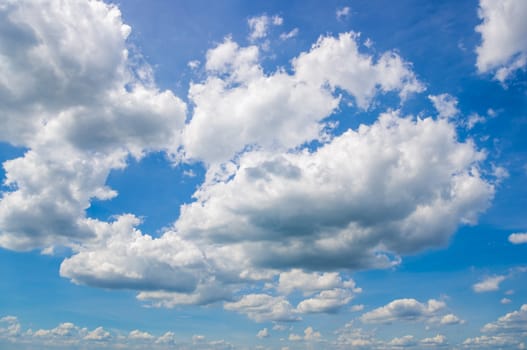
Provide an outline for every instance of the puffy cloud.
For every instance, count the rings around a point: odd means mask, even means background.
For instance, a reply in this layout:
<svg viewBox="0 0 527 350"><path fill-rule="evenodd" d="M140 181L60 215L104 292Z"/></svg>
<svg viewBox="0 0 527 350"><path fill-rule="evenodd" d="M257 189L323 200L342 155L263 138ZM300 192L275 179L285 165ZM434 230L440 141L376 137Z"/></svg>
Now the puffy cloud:
<svg viewBox="0 0 527 350"><path fill-rule="evenodd" d="M321 336L320 332L316 331L310 326L308 326L304 331L304 336L293 333L290 334L288 338L291 341L302 341L300 340L309 341L313 341L320 340Z"/></svg>
<svg viewBox="0 0 527 350"><path fill-rule="evenodd" d="M226 255L221 260L225 262L235 256L240 265L269 268L300 268L315 269L387 267L397 263L400 259L394 255L416 252L429 247L444 245L460 223L476 223L477 215L487 207L494 192L494 186L482 178L478 170L478 163L485 158L470 141L463 143L457 141L454 127L446 120L400 118L396 113L383 114L372 126L361 125L357 130L349 130L316 150L283 153L279 155L263 151L254 151L243 154L225 181L206 183L195 194L197 201L183 206L174 229L184 237L208 244L221 244L225 251L215 250Z"/></svg>
<svg viewBox="0 0 527 350"><path fill-rule="evenodd" d="M250 318L256 322L273 321L295 321L300 320L291 304L282 296L275 297L264 294L248 294L242 296L239 301L223 303L226 310L234 311L245 314Z"/></svg>
<svg viewBox="0 0 527 350"><path fill-rule="evenodd" d="M296 290L302 291L305 295L308 294L325 290L337 288L347 288L351 289L355 292L361 292L360 288L356 288L355 282L352 280L343 280L338 272L333 272L319 273L315 272L307 273L300 269L292 269L292 270L280 273L279 277L277 290L282 293L289 294Z"/></svg>
<svg viewBox="0 0 527 350"><path fill-rule="evenodd" d="M5 316L0 318L0 339L11 339L17 337L21 334L21 326L19 322L17 317L13 316Z"/></svg>
<svg viewBox="0 0 527 350"><path fill-rule="evenodd" d="M337 9L336 12L336 18L339 20L343 18L345 18L349 16L351 11L350 7L346 6L345 7Z"/></svg>
<svg viewBox="0 0 527 350"><path fill-rule="evenodd" d="M464 322L465 321L460 319L460 318L453 314L447 314L442 317L440 321L440 324L445 325L450 325L463 324Z"/></svg>
<svg viewBox="0 0 527 350"><path fill-rule="evenodd" d="M330 313L338 311L341 307L347 304L351 301L353 297L352 293L348 290L336 288L331 290L325 290L319 293L313 297L302 301L297 305L297 310L302 313L318 313L322 312L326 313Z"/></svg>
<svg viewBox="0 0 527 350"><path fill-rule="evenodd" d="M513 244L522 244L527 243L527 233L514 233L510 235L509 234L508 240Z"/></svg>
<svg viewBox="0 0 527 350"><path fill-rule="evenodd" d="M132 215L124 215L119 217L112 223L93 221L89 222L97 236L93 243L77 247L78 252L62 262L60 269L61 276L66 277L77 283L86 284L106 288L124 288L144 290L160 289L179 292L191 292L195 290L199 280L199 271L203 269L204 259L202 253L195 245L190 242L182 240L176 235L168 233L157 239L143 234L134 228L139 224L139 219Z"/></svg>
<svg viewBox="0 0 527 350"><path fill-rule="evenodd" d="M525 334L527 331L527 304L523 304L519 310L508 313L500 318L495 322L486 324L482 329L482 332L495 333L510 333Z"/></svg>
<svg viewBox="0 0 527 350"><path fill-rule="evenodd" d="M299 32L299 29L297 28L295 28L291 30L291 31L280 34L280 39L283 40L287 40L297 36Z"/></svg>
<svg viewBox="0 0 527 350"><path fill-rule="evenodd" d="M257 337L261 339L264 338L266 338L270 336L269 332L267 328L262 328L264 329L259 330L257 334Z"/></svg>
<svg viewBox="0 0 527 350"><path fill-rule="evenodd" d="M447 344L445 335L437 334L436 336L422 339L420 342L422 345L432 347L445 345Z"/></svg>
<svg viewBox="0 0 527 350"><path fill-rule="evenodd" d="M524 348L523 340L525 340L525 336L527 333L527 304L523 304L519 310L508 313L501 317L499 317L497 321L486 324L481 330L484 333L489 334L466 339L463 343L464 346L468 348L481 348L485 349L506 348L515 348L519 349Z"/></svg>
<svg viewBox="0 0 527 350"><path fill-rule="evenodd" d="M133 330L128 334L128 338L134 340L150 340L154 339L154 336L147 332L142 331L138 330Z"/></svg>
<svg viewBox="0 0 527 350"><path fill-rule="evenodd" d="M111 338L111 334L102 327L97 327L97 328L87 334L83 339L86 340L101 341L105 341Z"/></svg>
<svg viewBox="0 0 527 350"><path fill-rule="evenodd" d="M413 347L413 346L417 345L417 341L414 336L410 335L405 335L405 336L394 338L390 341L388 343L389 346L399 348Z"/></svg>
<svg viewBox="0 0 527 350"><path fill-rule="evenodd" d="M119 8L99 1L81 1L69 3L20 1L1 7L0 46L0 75L8 80L0 79L0 120L3 126L0 132L0 140L29 149L24 156L4 163L7 184L11 189L2 194L0 205L0 246L10 249L24 250L77 243L94 237L84 213L92 198L109 199L118 194L104 185L111 169L123 168L129 153L138 158L150 150L165 150L176 151L186 114L186 105L169 91L159 91L152 80L151 68L129 53L126 42L131 28L122 22Z"/></svg>
<svg viewBox="0 0 527 350"><path fill-rule="evenodd" d="M495 78L503 83L515 70L523 68L527 65L527 23L523 20L527 15L527 4L522 0L480 0L478 15L483 22L474 29L482 35L482 44L476 48L477 56L477 61L476 65L480 73L495 71Z"/></svg>
<svg viewBox="0 0 527 350"><path fill-rule="evenodd" d="M432 299L431 299L426 303L421 303L414 299L397 299L382 307L373 310L364 314L360 318L362 322L369 323L389 323L399 321L409 321L430 320L436 317L446 306L444 302Z"/></svg>
<svg viewBox="0 0 527 350"><path fill-rule="evenodd" d="M184 131L185 157L205 160L209 163L225 162L248 147L261 147L274 150L294 148L308 141L321 138L326 124L321 122L338 107L339 98L333 94L333 88L341 88L354 97L361 108L367 108L375 95L380 92L397 91L404 98L410 93L424 90L409 67L395 52L386 52L375 63L372 57L360 53L356 41L358 34L346 33L337 37L321 37L309 52L304 52L293 60L294 75L281 70L266 75L258 63L258 50L257 46L241 47L229 38L216 47L208 51L206 66L209 76L204 82L191 84L189 96L195 106L192 118ZM327 88L328 83L332 89Z"/></svg>
<svg viewBox="0 0 527 350"><path fill-rule="evenodd" d="M456 98L449 94L442 94L438 95L429 95L428 97L433 104L435 109L436 109L440 118L452 118L459 114L459 110L457 107L458 102Z"/></svg>
<svg viewBox="0 0 527 350"><path fill-rule="evenodd" d="M504 281L507 277L502 275L499 275L495 276L491 276L487 277L483 280L482 281L477 283L472 286L473 290L478 293L485 292L495 291L499 290L499 284Z"/></svg>
<svg viewBox="0 0 527 350"><path fill-rule="evenodd" d="M266 15L261 15L263 16L252 17L248 19L248 23L250 30L249 40L254 41L258 39L261 39L267 36L270 25L278 26L283 24L283 18L276 15L271 17Z"/></svg>
<svg viewBox="0 0 527 350"><path fill-rule="evenodd" d="M357 41L358 34L351 32L342 34L338 38L332 37L321 37L308 53L303 53L293 60L293 65L297 76L303 80L319 84L328 84L334 88L339 87L355 97L358 106L364 109L368 107L373 97L379 92L398 91L400 96L404 99L411 93L424 91L423 85L417 80L408 63L403 61L395 52L385 52L375 63L373 57L359 53Z"/></svg>

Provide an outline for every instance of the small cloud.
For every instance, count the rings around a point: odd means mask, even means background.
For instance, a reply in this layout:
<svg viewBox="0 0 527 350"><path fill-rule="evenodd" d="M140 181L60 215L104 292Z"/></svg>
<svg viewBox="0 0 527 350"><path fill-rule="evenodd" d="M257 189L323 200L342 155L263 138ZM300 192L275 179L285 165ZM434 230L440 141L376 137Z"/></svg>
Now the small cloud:
<svg viewBox="0 0 527 350"><path fill-rule="evenodd" d="M266 338L270 336L269 332L267 328L265 328L261 329L257 334L257 337L261 339Z"/></svg>
<svg viewBox="0 0 527 350"><path fill-rule="evenodd" d="M512 302L512 300L508 298L502 298L500 301L501 304L508 304Z"/></svg>
<svg viewBox="0 0 527 350"><path fill-rule="evenodd" d="M336 10L336 17L339 21L340 20L344 18L347 18L350 14L350 7L346 7L348 6L341 8Z"/></svg>
<svg viewBox="0 0 527 350"><path fill-rule="evenodd" d="M364 43L364 46L368 48L371 48L373 46L374 42L369 38L368 37Z"/></svg>
<svg viewBox="0 0 527 350"><path fill-rule="evenodd" d="M200 63L200 61L198 60L192 60L187 63L187 66L191 69L195 69L199 67Z"/></svg>
<svg viewBox="0 0 527 350"><path fill-rule="evenodd" d="M360 305L354 305L349 309L353 312L358 312L363 310L364 309L364 305L362 304L358 304Z"/></svg>
<svg viewBox="0 0 527 350"><path fill-rule="evenodd" d="M280 39L285 41L286 40L290 39L294 37L299 33L299 29L297 28L295 28L289 32L285 33L283 33L280 35Z"/></svg>
<svg viewBox="0 0 527 350"><path fill-rule="evenodd" d="M453 314L447 314L441 318L440 324L444 325L448 325L463 324L465 321Z"/></svg>
<svg viewBox="0 0 527 350"><path fill-rule="evenodd" d="M500 275L496 275L498 276L493 276L485 278L484 280L473 285L473 290L477 293L495 291L499 290L499 284L505 280L507 276Z"/></svg>
<svg viewBox="0 0 527 350"><path fill-rule="evenodd" d="M439 118L444 118L449 119L454 117L459 114L459 109L457 108L458 100L453 96L449 94L445 93L438 95L429 95L428 97L431 102L438 113Z"/></svg>
<svg viewBox="0 0 527 350"><path fill-rule="evenodd" d="M270 17L266 15L261 15L263 16L258 16L249 18L248 23L251 32L249 36L249 41L254 41L266 37L268 33L270 25L278 26L283 24L283 18L277 15Z"/></svg>
<svg viewBox="0 0 527 350"><path fill-rule="evenodd" d="M486 120L486 118L476 113L472 113L474 114L469 115L466 126L468 130L471 130L476 124L480 123L484 123Z"/></svg>
<svg viewBox="0 0 527 350"><path fill-rule="evenodd" d="M510 243L515 244L523 244L527 243L527 233L514 233L510 235L509 235L508 239Z"/></svg>

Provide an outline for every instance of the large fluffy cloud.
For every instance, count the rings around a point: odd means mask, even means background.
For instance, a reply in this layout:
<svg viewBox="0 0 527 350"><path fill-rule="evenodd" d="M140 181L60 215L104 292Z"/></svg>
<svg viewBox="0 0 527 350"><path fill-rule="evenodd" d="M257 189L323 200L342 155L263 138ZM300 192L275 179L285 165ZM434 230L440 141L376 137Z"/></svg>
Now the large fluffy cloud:
<svg viewBox="0 0 527 350"><path fill-rule="evenodd" d="M426 303L422 303L414 299L397 299L384 306L368 312L361 316L361 320L366 323L386 323L404 321L414 321L429 320L437 317L438 313L442 311L446 306L445 302L431 299Z"/></svg>
<svg viewBox="0 0 527 350"><path fill-rule="evenodd" d="M517 69L524 68L527 64L527 22L524 20L527 15L527 3L522 0L480 0L479 17L484 21L475 28L482 35L482 43L477 49L477 67L479 72L484 72L495 71L495 78L503 82Z"/></svg>
<svg viewBox="0 0 527 350"><path fill-rule="evenodd" d="M190 85L189 98L193 106L189 121L185 124L186 105L170 91L160 91L153 82L151 68L127 49L126 39L131 29L123 23L117 7L100 2L21 2L0 5L0 77L0 100L1 140L27 148L24 156L4 163L9 190L2 194L0 205L0 247L21 250L67 245L73 254L62 262L60 274L76 283L106 288L125 288L139 291L138 299L164 308L184 304L205 304L224 299L224 309L243 313L255 320L293 321L305 313L336 312L359 292L353 281L334 271L389 267L399 263L401 256L446 244L459 225L475 223L480 212L486 209L494 193L494 185L481 173L485 154L469 139L461 142L448 118L416 118L391 111L380 115L377 121L334 136L327 118L338 109L341 93L350 95L359 109L367 110L377 95L392 92L404 100L408 94L424 90L408 63L392 50L376 57L359 52L356 33L321 37L309 50L292 59L292 70L263 71L257 46L242 47L229 38L206 53L205 79ZM105 184L110 170L125 167L128 156L139 158L151 151L164 151L185 160L198 159L207 166L207 178L194 195L195 201L182 206L180 218L156 238L139 231L140 220L132 214L118 215L111 223L85 217L91 199L110 199L118 194ZM297 291L305 297L294 307L286 296ZM106 337L101 329L85 335L94 339ZM309 147L302 146L313 140L318 141Z"/></svg>
<svg viewBox="0 0 527 350"><path fill-rule="evenodd" d="M230 159L247 147L262 147L273 150L282 150L292 148L311 140L321 138L325 125L322 121L338 107L339 98L332 93L335 88L341 88L355 98L359 107L366 109L376 94L380 92L397 91L404 99L409 93L422 91L423 87L417 80L408 63L404 61L395 52L386 52L376 62L374 57L358 52L357 34L347 33L336 37L321 37L309 52L303 53L293 60L293 75L281 69L268 75L264 73L258 61L259 50L257 46L241 47L229 38L207 53L206 67L209 74L204 82L191 85L189 95L195 106L193 116L184 133L185 152L187 157L201 159L209 163L222 162Z"/></svg>
<svg viewBox="0 0 527 350"><path fill-rule="evenodd" d="M159 91L151 78L151 69L130 53L125 43L131 28L123 23L119 9L115 6L98 1L56 2L52 1L21 1L3 3L0 7L0 119L1 124L0 139L28 149L23 157L5 162L6 183L12 189L3 194L0 204L0 246L12 249L23 250L77 242L96 236L85 218L84 210L89 208L91 198L108 199L117 194L104 185L111 169L124 167L128 154L138 157L151 150L169 150L175 152L179 144L179 135L185 119L186 105L169 91Z"/></svg>
<svg viewBox="0 0 527 350"><path fill-rule="evenodd" d="M349 130L317 150L278 154L257 151L244 154L227 181L220 181L205 185L195 194L197 201L182 207L181 214L174 228L184 236L210 244L220 244L231 247L230 252L235 251L254 266L270 268L298 267L316 269L385 267L397 262L395 255L416 252L429 247L444 245L460 223L474 223L479 213L487 207L494 192L493 186L481 177L477 164L485 157L470 141L464 143L457 141L454 127L445 120L401 118L395 113L387 113L371 126L362 125L358 130Z"/></svg>

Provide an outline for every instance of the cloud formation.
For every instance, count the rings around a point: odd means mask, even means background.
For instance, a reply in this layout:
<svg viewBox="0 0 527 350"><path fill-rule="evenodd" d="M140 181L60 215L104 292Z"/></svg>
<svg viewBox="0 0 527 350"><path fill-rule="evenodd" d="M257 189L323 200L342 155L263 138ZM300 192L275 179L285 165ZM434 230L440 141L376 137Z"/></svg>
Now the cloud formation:
<svg viewBox="0 0 527 350"><path fill-rule="evenodd" d="M525 68L527 64L527 24L524 19L527 14L527 4L522 0L480 0L478 15L483 22L474 29L481 34L482 40L481 45L476 48L477 56L477 68L480 73L493 72L496 79L503 83L511 76L514 71Z"/></svg>

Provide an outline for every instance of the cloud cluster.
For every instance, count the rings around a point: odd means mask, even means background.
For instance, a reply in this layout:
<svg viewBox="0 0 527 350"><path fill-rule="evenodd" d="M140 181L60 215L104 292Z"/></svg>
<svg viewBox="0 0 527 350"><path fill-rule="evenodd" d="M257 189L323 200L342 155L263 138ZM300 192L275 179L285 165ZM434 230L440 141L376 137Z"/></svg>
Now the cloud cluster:
<svg viewBox="0 0 527 350"><path fill-rule="evenodd" d="M527 340L527 304L523 304L519 310L508 313L494 322L486 324L481 330L485 335L472 338L467 338L463 343L464 346L468 348L483 348L481 349L510 348L523 349Z"/></svg>
<svg viewBox="0 0 527 350"><path fill-rule="evenodd" d="M338 111L343 93L354 99L357 110L368 110L378 95L393 93L402 100L425 89L410 65L393 50L374 55L360 52L357 32L323 37L291 61L291 69L263 70L258 45L242 46L229 37L206 53L204 79L190 84L188 100L193 107L187 117L187 105L170 91L160 91L153 80L152 69L126 44L131 28L123 23L118 7L98 1L56 2L21 1L0 6L0 78L0 140L27 148L24 156L4 162L6 190L0 200L0 247L17 250L43 249L66 245L73 253L61 263L60 274L78 284L139 291L138 299L162 307L225 301L224 309L243 313L255 321L295 321L305 313L336 312L361 291L342 271L396 266L403 255L445 245L460 225L475 223L479 214L487 208L496 190L482 170L485 155L471 140L459 141L454 126L439 108L439 117L414 118L393 110L380 114L375 122L336 134L327 118ZM140 219L132 214L118 215L108 222L85 217L92 199L107 200L119 195L105 184L110 170L124 168L129 157L139 158L152 151L161 151L180 161L200 161L206 166L206 179L194 194L194 201L181 206L180 217L156 238L139 231ZM265 37L269 25L281 25L282 18L266 16L250 19L253 40ZM433 315L432 305L406 299L406 311ZM94 340L107 337L103 329L84 334ZM383 310L366 313L364 320L378 320ZM295 307L288 299L294 292L304 297ZM436 99L443 106L454 101L441 95ZM147 341L145 334L137 331L130 336ZM400 311L400 301L384 308ZM445 317L445 323L455 323L454 317Z"/></svg>
<svg viewBox="0 0 527 350"><path fill-rule="evenodd" d="M519 69L525 69L527 62L527 24L524 19L527 14L527 3L522 0L480 0L479 17L483 22L476 27L476 31L480 33L482 37L481 45L476 49L477 55L477 68L480 73L495 72L495 78L503 83L510 77L513 72Z"/></svg>
<svg viewBox="0 0 527 350"><path fill-rule="evenodd" d="M180 349L193 349L214 350L233 349L232 345L222 340L211 341L201 338L198 342L194 339L190 340L176 339L175 333L169 331L157 336L145 331L135 329L127 333L114 330L110 331L102 327L98 327L92 330L85 327L81 327L70 322L64 322L52 329L24 329L16 317L12 316L0 317L0 342L6 341L22 348L55 349L99 349L104 348L125 349L150 349L157 350Z"/></svg>
<svg viewBox="0 0 527 350"><path fill-rule="evenodd" d="M491 276L487 277L483 280L473 285L473 290L478 293L485 292L495 291L499 290L499 287L500 283L504 281L507 277L507 276L502 275L499 275L495 276Z"/></svg>
<svg viewBox="0 0 527 350"><path fill-rule="evenodd" d="M118 194L104 185L111 169L123 168L128 154L138 157L150 150L170 150L175 153L185 117L186 105L170 91L159 91L151 79L151 69L128 50L126 43L131 28L123 23L118 7L98 1L65 3L20 1L0 6L1 25L0 30L0 54L2 61L0 68L0 121L3 125L0 135L0 140L28 149L24 156L3 163L6 174L5 184L12 190L3 193L0 205L0 245L7 249L25 250L84 241L93 238L94 234L84 212L93 198L106 200Z"/></svg>

